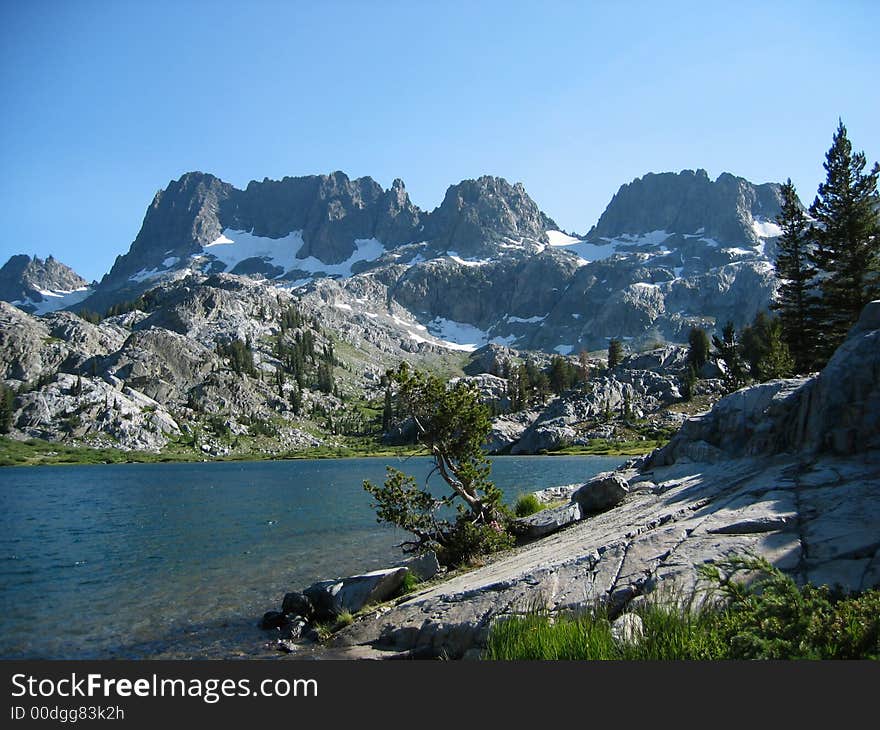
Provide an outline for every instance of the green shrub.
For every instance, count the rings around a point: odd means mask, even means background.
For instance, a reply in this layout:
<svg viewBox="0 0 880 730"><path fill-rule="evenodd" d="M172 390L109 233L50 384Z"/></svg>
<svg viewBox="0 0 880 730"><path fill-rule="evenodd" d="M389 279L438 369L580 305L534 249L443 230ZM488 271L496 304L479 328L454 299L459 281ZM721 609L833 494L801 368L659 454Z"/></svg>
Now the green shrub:
<svg viewBox="0 0 880 730"><path fill-rule="evenodd" d="M443 545L438 548L438 559L441 563L450 567L457 567L471 563L478 557L499 551L514 546L514 537L507 530L505 525L498 521L494 521L487 524L475 524L470 520L470 515L464 514L457 519L454 527L446 537Z"/></svg>
<svg viewBox="0 0 880 730"><path fill-rule="evenodd" d="M703 567L702 573L720 588L722 595L728 599L728 606L721 615L719 630L730 647L731 658L744 659L843 659L880 657L880 591L874 590L855 596L836 594L826 586L817 587L809 584L800 587L788 576L762 558L752 557L736 558ZM755 573L754 579L748 584L734 579L741 573Z"/></svg>
<svg viewBox="0 0 880 730"><path fill-rule="evenodd" d="M519 495L514 506L514 512L517 517L525 517L542 510L544 506L534 493L530 493Z"/></svg>

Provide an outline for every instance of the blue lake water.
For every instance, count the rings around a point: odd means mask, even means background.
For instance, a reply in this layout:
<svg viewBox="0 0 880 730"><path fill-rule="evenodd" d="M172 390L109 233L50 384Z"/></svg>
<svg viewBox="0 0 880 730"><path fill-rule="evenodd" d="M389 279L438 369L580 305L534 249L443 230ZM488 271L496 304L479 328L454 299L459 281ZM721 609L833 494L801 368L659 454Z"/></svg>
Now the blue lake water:
<svg viewBox="0 0 880 730"><path fill-rule="evenodd" d="M407 534L377 522L362 480L383 481L386 462L423 480L431 469L428 458L405 460L363 459L263 462L27 467L0 470L0 658L155 658L271 656L256 622L266 610L277 609L285 592L300 589L314 581L386 566L401 555L396 546ZM623 461L623 457L503 457L493 461L492 477L511 503L521 492L582 481Z"/></svg>

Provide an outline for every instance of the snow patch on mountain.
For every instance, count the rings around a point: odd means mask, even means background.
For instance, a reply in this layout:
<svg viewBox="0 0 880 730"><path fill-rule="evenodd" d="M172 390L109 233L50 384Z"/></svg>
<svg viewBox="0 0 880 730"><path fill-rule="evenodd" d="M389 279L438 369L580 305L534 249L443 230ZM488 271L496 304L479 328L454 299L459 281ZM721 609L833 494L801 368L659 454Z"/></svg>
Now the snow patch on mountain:
<svg viewBox="0 0 880 730"><path fill-rule="evenodd" d="M478 267L493 263L493 259L467 259L463 258L455 251L447 251L447 256L452 260L461 265L469 267Z"/></svg>
<svg viewBox="0 0 880 730"><path fill-rule="evenodd" d="M539 316L535 316L528 318L519 318L521 317L507 315L506 318L508 322L521 323L528 323L533 324L545 320L547 315Z"/></svg>
<svg viewBox="0 0 880 730"><path fill-rule="evenodd" d="M580 240L561 231L555 230L547 230L545 232L548 238L550 246L556 247L561 246L568 246L579 243Z"/></svg>
<svg viewBox="0 0 880 730"><path fill-rule="evenodd" d="M565 247L565 250L572 252L585 264L609 258L619 252L616 243L597 244L586 242L580 242L580 243Z"/></svg>
<svg viewBox="0 0 880 730"><path fill-rule="evenodd" d="M622 234L614 238L600 238L598 242L591 242L582 240L569 236L558 231L546 231L552 247L568 251L574 254L585 264L609 258L615 255L627 255L635 252L646 253L643 249L653 247L658 250L649 253L653 255L665 255L671 252L663 244L668 240L671 234L663 229L640 234Z"/></svg>
<svg viewBox="0 0 880 730"><path fill-rule="evenodd" d="M777 223L763 219L753 219L752 224L752 229L758 238L770 238L777 237L782 235L782 230Z"/></svg>
<svg viewBox="0 0 880 730"><path fill-rule="evenodd" d="M294 270L314 274L345 277L352 277L352 268L356 263L376 260L387 252L383 244L374 238L354 240L355 250L347 260L336 264L328 264L315 257L297 258L297 255L305 244L301 231L294 231L283 237L276 239L254 235L252 232L224 229L217 239L203 247L203 252L224 264L226 271L232 271L240 262L257 257L273 267L281 268L285 273Z"/></svg>
<svg viewBox="0 0 880 730"><path fill-rule="evenodd" d="M25 308L36 315L42 315L74 305L86 299L93 290L89 287L82 287L74 290L38 290L43 297L43 301L34 301L30 298L11 302L13 305Z"/></svg>
<svg viewBox="0 0 880 730"><path fill-rule="evenodd" d="M153 279L161 275L165 270L157 268L149 270L143 269L130 276L128 280L138 283Z"/></svg>
<svg viewBox="0 0 880 730"><path fill-rule="evenodd" d="M749 249L737 247L731 248L723 248L723 252L727 253L733 256L754 256L759 255L759 252L754 249Z"/></svg>
<svg viewBox="0 0 880 730"><path fill-rule="evenodd" d="M443 344L451 349L466 351L473 351L486 344L489 338L488 333L470 324L458 322L440 317L435 317L428 325L428 331L440 340Z"/></svg>

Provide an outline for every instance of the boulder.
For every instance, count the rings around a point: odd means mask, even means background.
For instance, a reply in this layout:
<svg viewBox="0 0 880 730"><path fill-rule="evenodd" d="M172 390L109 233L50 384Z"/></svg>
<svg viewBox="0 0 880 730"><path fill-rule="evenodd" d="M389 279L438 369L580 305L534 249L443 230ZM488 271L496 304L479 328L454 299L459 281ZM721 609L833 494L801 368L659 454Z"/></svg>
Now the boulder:
<svg viewBox="0 0 880 730"><path fill-rule="evenodd" d="M284 597L282 605L282 614L287 615L296 615L304 617L308 620L314 613L314 608L311 601L308 596L301 592L289 592Z"/></svg>
<svg viewBox="0 0 880 730"><path fill-rule="evenodd" d="M687 367L688 349L682 346L668 345L648 351L631 355L625 358L621 364L624 369L659 372L666 374L683 372Z"/></svg>
<svg viewBox="0 0 880 730"><path fill-rule="evenodd" d="M431 579L440 571L440 567L436 553L433 550L428 552L414 556L400 562L396 567L402 567L406 568L415 576L420 580L425 581Z"/></svg>
<svg viewBox="0 0 880 730"><path fill-rule="evenodd" d="M574 492L582 485L578 484L570 484L550 487L533 492L534 496L543 504L559 501L570 501Z"/></svg>
<svg viewBox="0 0 880 730"><path fill-rule="evenodd" d="M492 454L503 453L510 449L522 436L525 431L534 421L539 414L534 411L520 411L515 413L498 416L492 420L492 429L484 448L486 452Z"/></svg>
<svg viewBox="0 0 880 730"><path fill-rule="evenodd" d="M804 450L829 451L843 455L855 453L880 444L880 300L867 304L858 321L822 371L805 392L794 417L795 429L794 440L800 442Z"/></svg>
<svg viewBox="0 0 880 730"><path fill-rule="evenodd" d="M584 514L602 512L618 505L624 500L629 491L627 482L620 474L612 472L605 472L597 475L577 490L573 495L572 500L577 503Z"/></svg>
<svg viewBox="0 0 880 730"><path fill-rule="evenodd" d="M554 532L581 519L582 513L580 505L574 501L567 504L552 508L548 508L528 516L516 520L514 524L514 531L520 536L530 540L539 538Z"/></svg>
<svg viewBox="0 0 880 730"><path fill-rule="evenodd" d="M302 592L310 600L314 607L314 619L325 620L336 616L345 611L355 613L367 605L387 600L399 590L409 569L405 567L395 567L344 578L317 582Z"/></svg>
<svg viewBox="0 0 880 730"><path fill-rule="evenodd" d="M281 627L283 632L283 639L294 640L302 638L306 632L308 627L308 623L305 618L298 616L293 616L287 621L285 625Z"/></svg>
<svg viewBox="0 0 880 730"><path fill-rule="evenodd" d="M644 628L642 619L638 614L632 613L624 613L612 622L611 631L613 637L619 644L633 644L638 642L644 635Z"/></svg>
<svg viewBox="0 0 880 730"><path fill-rule="evenodd" d="M448 383L453 386L460 382L467 384L478 392L481 403L492 406L502 411L509 409L511 404L508 392L508 380L488 373L451 379Z"/></svg>

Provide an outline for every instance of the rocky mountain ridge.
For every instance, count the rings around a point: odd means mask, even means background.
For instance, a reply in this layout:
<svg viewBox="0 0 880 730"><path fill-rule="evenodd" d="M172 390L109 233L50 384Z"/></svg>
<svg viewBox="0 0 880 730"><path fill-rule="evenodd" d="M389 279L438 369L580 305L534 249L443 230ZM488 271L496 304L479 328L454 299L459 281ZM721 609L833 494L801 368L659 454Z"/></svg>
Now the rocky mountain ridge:
<svg viewBox="0 0 880 730"><path fill-rule="evenodd" d="M488 343L562 354L604 348L610 336L628 339L636 349L652 342L684 342L691 326L719 327L729 320L741 326L768 304L775 288L772 261L779 187L774 184L755 185L725 173L712 183L704 171L646 175L622 187L588 237L580 239L561 232L519 185L488 176L451 185L438 208L428 213L412 204L400 179L387 190L370 178L349 179L344 173L252 182L242 191L207 173L188 173L157 194L128 253L120 257L87 300L76 305L101 313L132 301L165 282L222 272L262 281L267 287L292 289L304 298L321 296L328 282L335 281L343 311L379 317L397 304L419 323L418 330L402 330L417 338L427 334L456 348L473 350Z"/></svg>
<svg viewBox="0 0 880 730"><path fill-rule="evenodd" d="M779 211L779 186L772 183L755 185L744 179L724 172L713 183L704 169L686 170L677 173L649 173L620 188L586 238L592 241L602 241L628 235L640 235L647 231L660 230L673 234L700 235L727 245L740 245L747 241L757 246L766 235L762 228L771 225Z"/></svg>
<svg viewBox="0 0 880 730"><path fill-rule="evenodd" d="M685 348L672 347L628 359L607 375L602 359L587 361L596 374L586 386L528 402L521 411L510 413L512 382L495 374L527 361L538 370L549 368L550 356L490 345L469 355L435 338L402 307L393 303L383 314L354 311L353 283L370 284L371 278L353 278L347 290L331 278L316 282L309 296L265 286L262 282L230 274L194 275L159 285L138 301L138 307L94 322L63 310L37 317L0 302L0 377L16 394L10 434L19 439L35 437L77 445L158 451L172 447L203 450L210 456L248 455L256 449L275 455L317 446L340 444L353 435L380 435L376 420L384 398L383 374L404 360L423 368L455 374L464 371L498 415L490 453L531 453L587 443L592 439L658 439L683 421L678 386ZM584 366L571 356L570 368ZM325 382L318 376L323 362Z"/></svg>
<svg viewBox="0 0 880 730"><path fill-rule="evenodd" d="M144 222L128 253L119 257L100 284L91 306L113 303L181 270L257 275L290 282L316 275L352 275L351 264L374 260L404 244L419 243L422 256L460 250L465 255L479 255L498 240L546 242L545 229L556 225L539 210L519 183L512 186L500 178L486 176L451 186L440 206L432 212L424 212L412 204L401 180L396 179L387 191L369 177L350 179L343 173L252 182L242 191L208 173L190 172L157 193L147 212ZM226 255L235 247L256 250L236 252L234 263ZM369 242L367 254L358 253Z"/></svg>
<svg viewBox="0 0 880 730"><path fill-rule="evenodd" d="M91 292L89 284L69 267L50 256L46 260L21 254L12 256L0 269L0 300L10 302L31 313L43 313L73 305L85 299Z"/></svg>

